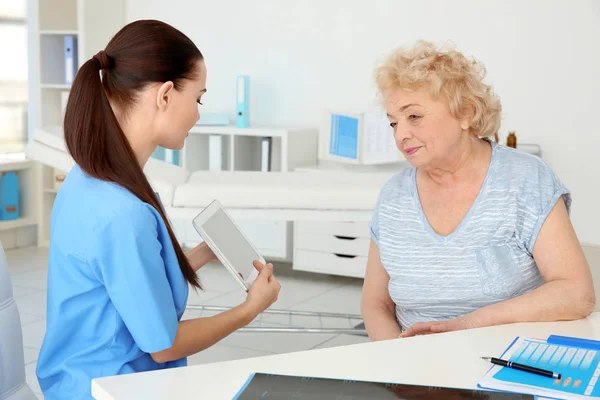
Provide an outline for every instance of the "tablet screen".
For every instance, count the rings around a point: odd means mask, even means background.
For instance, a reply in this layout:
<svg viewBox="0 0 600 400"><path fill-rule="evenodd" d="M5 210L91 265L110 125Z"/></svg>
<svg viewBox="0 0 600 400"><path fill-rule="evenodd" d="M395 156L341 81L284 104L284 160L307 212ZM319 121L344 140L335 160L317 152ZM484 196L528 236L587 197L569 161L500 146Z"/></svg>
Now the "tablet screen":
<svg viewBox="0 0 600 400"><path fill-rule="evenodd" d="M255 268L252 261L261 259L260 255L255 251L227 214L221 209L217 209L213 215L202 225L202 228L233 267L241 274L244 281L246 281Z"/></svg>

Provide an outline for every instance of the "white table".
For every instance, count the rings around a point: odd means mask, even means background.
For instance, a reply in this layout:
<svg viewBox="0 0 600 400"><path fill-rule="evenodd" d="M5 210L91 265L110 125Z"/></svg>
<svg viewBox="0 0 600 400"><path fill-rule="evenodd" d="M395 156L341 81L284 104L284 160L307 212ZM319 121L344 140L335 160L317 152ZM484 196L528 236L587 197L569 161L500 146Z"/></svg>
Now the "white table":
<svg viewBox="0 0 600 400"><path fill-rule="evenodd" d="M489 363L480 359L481 356L499 356L516 336L546 338L551 334L600 339L600 313L594 313L588 319L568 322L515 324L379 342L247 359L96 379L92 383L92 394L97 400L122 399L232 399L252 372L258 372L348 379L352 380L375 381L469 388L477 388L477 383L490 367Z"/></svg>

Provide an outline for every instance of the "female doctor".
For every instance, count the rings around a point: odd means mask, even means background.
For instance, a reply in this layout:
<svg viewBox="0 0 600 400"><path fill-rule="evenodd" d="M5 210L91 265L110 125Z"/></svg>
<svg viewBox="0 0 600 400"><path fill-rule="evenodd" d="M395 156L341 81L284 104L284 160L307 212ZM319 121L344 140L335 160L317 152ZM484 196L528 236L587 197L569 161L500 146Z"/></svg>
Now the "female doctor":
<svg viewBox="0 0 600 400"><path fill-rule="evenodd" d="M63 183L52 212L48 279L47 330L35 372L46 399L72 399L91 398L91 380L98 377L175 367L186 366L186 357L209 347L250 322L277 299L281 285L273 278L272 265L254 264L260 272L243 304L217 316L181 321L188 295L188 284L200 289L196 271L215 256L209 249L201 245L185 254L179 245L157 196L143 173L143 167L157 146L181 150L188 132L199 118L198 107L206 90L206 67L201 53L189 38L171 26L158 21L146 20L131 23L116 34L105 49L81 66L73 83L65 115L64 130L66 145L76 164Z"/></svg>

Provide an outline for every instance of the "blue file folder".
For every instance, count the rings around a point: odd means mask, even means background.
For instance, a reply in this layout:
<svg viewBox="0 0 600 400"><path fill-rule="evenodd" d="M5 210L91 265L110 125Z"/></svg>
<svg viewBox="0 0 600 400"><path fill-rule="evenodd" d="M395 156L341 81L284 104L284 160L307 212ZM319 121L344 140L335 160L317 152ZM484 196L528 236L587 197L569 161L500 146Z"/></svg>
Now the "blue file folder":
<svg viewBox="0 0 600 400"><path fill-rule="evenodd" d="M236 93L236 127L241 128L249 128L249 107L250 89L249 76L237 76Z"/></svg>
<svg viewBox="0 0 600 400"><path fill-rule="evenodd" d="M0 220L13 220L19 218L19 182L17 174L11 171L4 174L0 181Z"/></svg>
<svg viewBox="0 0 600 400"><path fill-rule="evenodd" d="M77 71L77 37L70 35L66 35L64 38L64 46L65 68L65 84L72 84L75 75Z"/></svg>

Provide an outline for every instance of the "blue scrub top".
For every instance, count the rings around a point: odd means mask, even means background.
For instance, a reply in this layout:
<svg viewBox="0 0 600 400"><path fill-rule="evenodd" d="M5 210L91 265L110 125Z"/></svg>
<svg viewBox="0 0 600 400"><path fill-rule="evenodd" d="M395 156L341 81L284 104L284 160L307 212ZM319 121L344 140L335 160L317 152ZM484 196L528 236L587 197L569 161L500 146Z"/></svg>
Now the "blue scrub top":
<svg viewBox="0 0 600 400"><path fill-rule="evenodd" d="M47 315L47 330L40 354L36 371L40 386L46 399L91 399L91 379L98 377L184 366L188 363L186 358L161 364L154 362L149 353L157 352L171 347L188 298L188 285L183 276L166 227L156 210L119 185L92 178L75 165L64 181L54 204L51 220L51 239L49 253Z"/></svg>

